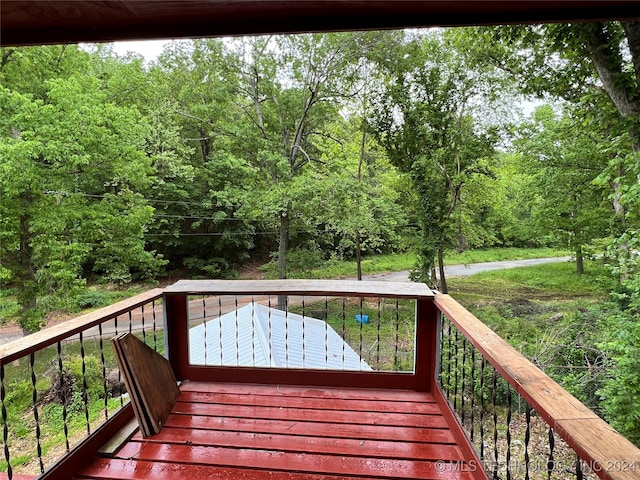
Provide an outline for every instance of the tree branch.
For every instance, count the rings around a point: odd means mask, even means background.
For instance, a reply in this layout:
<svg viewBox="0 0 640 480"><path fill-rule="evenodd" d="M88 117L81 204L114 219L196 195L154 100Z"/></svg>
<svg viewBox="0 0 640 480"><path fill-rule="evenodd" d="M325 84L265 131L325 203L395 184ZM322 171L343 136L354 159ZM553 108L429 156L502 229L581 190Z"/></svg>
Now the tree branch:
<svg viewBox="0 0 640 480"><path fill-rule="evenodd" d="M625 32L627 39L629 48L634 66L637 85L640 87L640 21L636 20L635 21L625 22L620 22Z"/></svg>
<svg viewBox="0 0 640 480"><path fill-rule="evenodd" d="M597 73L614 105L622 116L640 115L640 104L637 99L631 100L632 96L627 90L626 82L622 81L623 75L622 59L619 53L613 51L607 37L602 23L596 23L585 29L583 35L589 52L589 56Z"/></svg>

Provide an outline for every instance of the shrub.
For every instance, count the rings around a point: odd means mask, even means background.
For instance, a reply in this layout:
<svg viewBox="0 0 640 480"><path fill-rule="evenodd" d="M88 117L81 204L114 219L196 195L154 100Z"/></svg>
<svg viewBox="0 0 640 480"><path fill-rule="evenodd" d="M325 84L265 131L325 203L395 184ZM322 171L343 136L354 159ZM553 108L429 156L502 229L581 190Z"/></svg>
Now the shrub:
<svg viewBox="0 0 640 480"><path fill-rule="evenodd" d="M606 322L606 327L602 329L606 339L599 346L609 352L609 375L601 389L597 392L602 400L602 406L605 417L609 422L632 442L640 445L640 323L636 315L622 313L610 317Z"/></svg>
<svg viewBox="0 0 640 480"><path fill-rule="evenodd" d="M96 308L108 305L111 303L111 299L108 293L104 291L98 290L90 290L84 292L75 298L75 302L77 306L80 310L91 308Z"/></svg>

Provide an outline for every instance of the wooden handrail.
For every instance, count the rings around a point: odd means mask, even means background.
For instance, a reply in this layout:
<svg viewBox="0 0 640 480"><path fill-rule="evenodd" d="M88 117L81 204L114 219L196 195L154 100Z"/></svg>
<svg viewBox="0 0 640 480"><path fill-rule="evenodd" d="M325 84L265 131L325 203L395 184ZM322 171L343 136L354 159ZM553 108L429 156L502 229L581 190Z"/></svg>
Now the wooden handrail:
<svg viewBox="0 0 640 480"><path fill-rule="evenodd" d="M344 280L290 280L261 280L257 281L249 280L181 280L163 290L168 294L197 294L230 295L255 294L327 296L347 296L400 298L417 299L432 299L434 294L424 283L404 282L392 282L370 281L363 282Z"/></svg>
<svg viewBox="0 0 640 480"><path fill-rule="evenodd" d="M601 479L631 480L640 478L640 450L611 427L603 420L558 384L483 323L448 295L437 294L434 299L435 305L482 354L502 376L560 436Z"/></svg>
<svg viewBox="0 0 640 480"><path fill-rule="evenodd" d="M68 338L80 332L104 322L162 297L163 289L157 288L143 293L62 323L50 327L35 333L0 346L0 365L6 365L11 362Z"/></svg>

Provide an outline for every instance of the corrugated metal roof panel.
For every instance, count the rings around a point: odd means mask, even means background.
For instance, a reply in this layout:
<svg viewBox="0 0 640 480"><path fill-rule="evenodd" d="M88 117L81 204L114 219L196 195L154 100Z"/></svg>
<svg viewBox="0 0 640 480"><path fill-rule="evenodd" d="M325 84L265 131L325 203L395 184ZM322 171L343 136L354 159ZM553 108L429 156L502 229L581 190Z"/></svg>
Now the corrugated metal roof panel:
<svg viewBox="0 0 640 480"><path fill-rule="evenodd" d="M218 319L211 320L190 329L190 363L194 364L209 365L264 366L269 366L269 360L268 345L265 345L260 333L260 323L251 304L236 311L224 315Z"/></svg>
<svg viewBox="0 0 640 480"><path fill-rule="evenodd" d="M256 303L250 303L244 307L190 329L190 360L191 364L254 366L272 366L296 368L359 370L372 371L371 367L324 321L267 307Z"/></svg>

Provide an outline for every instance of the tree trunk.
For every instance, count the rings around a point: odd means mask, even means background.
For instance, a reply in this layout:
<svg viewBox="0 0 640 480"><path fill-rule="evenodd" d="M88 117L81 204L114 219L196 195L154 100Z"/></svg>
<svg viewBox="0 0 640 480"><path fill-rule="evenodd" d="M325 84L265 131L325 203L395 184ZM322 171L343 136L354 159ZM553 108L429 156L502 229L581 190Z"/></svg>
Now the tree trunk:
<svg viewBox="0 0 640 480"><path fill-rule="evenodd" d="M357 176L358 186L362 185L361 184L362 178L362 168L365 156L366 131L363 129L362 133L359 159ZM362 281L361 254L361 245L360 230L359 226L356 230L356 251L357 273L357 277L358 281ZM357 204L357 208L358 216L360 215L360 196L358 195L356 200Z"/></svg>
<svg viewBox="0 0 640 480"><path fill-rule="evenodd" d="M636 79L640 83L640 21L636 20L627 22L623 21L621 23L626 35L630 53L632 57Z"/></svg>
<svg viewBox="0 0 640 480"><path fill-rule="evenodd" d="M290 219L287 211L280 211L279 218L280 223L279 232L278 259L278 279L283 279L287 278L287 271L286 254L288 250ZM287 295L278 295L278 309L282 310L286 310L287 304Z"/></svg>
<svg viewBox="0 0 640 480"><path fill-rule="evenodd" d="M640 143L637 139L638 135L637 122L633 121L640 113L640 101L637 97L637 87L630 86L624 80L625 72L618 51L613 49L609 42L602 23L593 23L584 37L585 42L590 51L589 57L603 85L605 90L621 117L631 119L628 123L633 152L640 152ZM640 22L636 21L621 22L624 30L635 73L636 82L640 82Z"/></svg>
<svg viewBox="0 0 640 480"><path fill-rule="evenodd" d="M19 322L25 334L31 333L39 328L39 325L32 325L28 318L29 313L37 307L37 284L35 274L32 263L33 257L33 250L31 244L31 236L29 226L30 218L27 214L20 217L20 232L19 263L17 279L18 295L18 299L21 309L22 318Z"/></svg>
<svg viewBox="0 0 640 480"><path fill-rule="evenodd" d="M582 248L581 244L576 247L576 271L579 275L584 273L584 261Z"/></svg>
<svg viewBox="0 0 640 480"><path fill-rule="evenodd" d="M362 281L362 277L361 256L361 244L360 231L358 228L356 231L356 251L357 273L357 279L358 281Z"/></svg>
<svg viewBox="0 0 640 480"><path fill-rule="evenodd" d="M448 294L448 290L446 280L444 264L444 255L443 248L439 246L438 251L438 260L440 279L440 292L444 294Z"/></svg>
<svg viewBox="0 0 640 480"><path fill-rule="evenodd" d="M429 275L430 285L428 286L434 286L434 288L437 287L437 282L436 263L435 258L431 257L428 268L429 270Z"/></svg>
<svg viewBox="0 0 640 480"><path fill-rule="evenodd" d="M609 97L622 117L634 116L640 113L640 102L635 97L632 91L622 79L624 75L623 68L618 52L613 49L606 34L602 23L595 23L590 26L589 30L585 31L584 39L589 50L589 57ZM626 34L635 33L636 27L633 22L626 24ZM637 53L638 46L632 43L637 37L627 38L631 42L630 49L632 54Z"/></svg>

